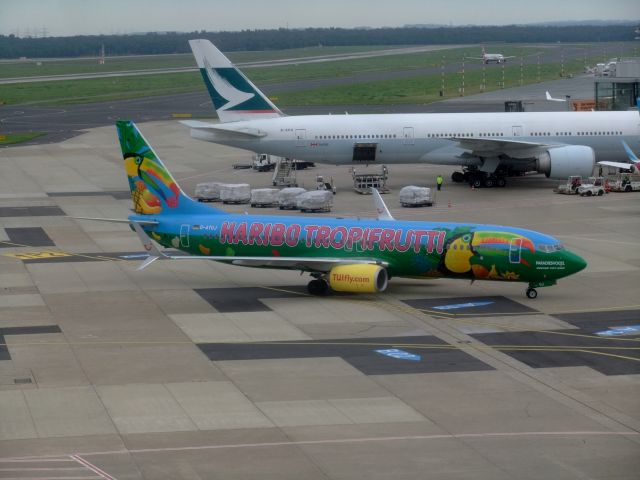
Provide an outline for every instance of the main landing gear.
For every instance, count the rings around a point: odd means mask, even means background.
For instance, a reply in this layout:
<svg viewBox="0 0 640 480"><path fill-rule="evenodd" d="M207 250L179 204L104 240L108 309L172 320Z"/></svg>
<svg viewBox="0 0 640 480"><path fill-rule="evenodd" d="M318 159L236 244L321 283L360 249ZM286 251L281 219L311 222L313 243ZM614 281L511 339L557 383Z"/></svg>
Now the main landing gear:
<svg viewBox="0 0 640 480"><path fill-rule="evenodd" d="M308 283L307 288L309 294L316 296L321 296L327 294L329 290L329 286L327 281L324 278L318 277L312 280Z"/></svg>
<svg viewBox="0 0 640 480"><path fill-rule="evenodd" d="M533 299L537 298L538 294L536 289L531 287L528 287L526 291L526 295L529 299Z"/></svg>
<svg viewBox="0 0 640 480"><path fill-rule="evenodd" d="M481 188L506 187L506 176L501 172L496 171L495 173L491 174L475 170L466 170L463 172L455 171L451 177L453 182L458 183L468 182L472 188Z"/></svg>

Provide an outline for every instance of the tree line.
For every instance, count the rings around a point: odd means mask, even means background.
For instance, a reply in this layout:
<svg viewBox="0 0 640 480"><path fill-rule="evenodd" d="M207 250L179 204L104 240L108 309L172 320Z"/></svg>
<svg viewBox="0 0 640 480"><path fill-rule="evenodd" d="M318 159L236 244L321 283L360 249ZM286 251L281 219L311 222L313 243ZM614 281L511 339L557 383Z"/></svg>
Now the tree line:
<svg viewBox="0 0 640 480"><path fill-rule="evenodd" d="M507 26L488 26L373 28L350 29L338 28L277 29L210 32L201 31L134 34L32 38L19 38L13 35L0 36L0 58L10 59L23 57L36 58L97 56L103 44L108 56L190 53L187 41L194 38L208 38L225 52L240 51L280 50L293 48L323 46L414 45L437 44L480 44L496 42L519 43L632 41L634 37L633 27L617 25L525 26L511 25Z"/></svg>

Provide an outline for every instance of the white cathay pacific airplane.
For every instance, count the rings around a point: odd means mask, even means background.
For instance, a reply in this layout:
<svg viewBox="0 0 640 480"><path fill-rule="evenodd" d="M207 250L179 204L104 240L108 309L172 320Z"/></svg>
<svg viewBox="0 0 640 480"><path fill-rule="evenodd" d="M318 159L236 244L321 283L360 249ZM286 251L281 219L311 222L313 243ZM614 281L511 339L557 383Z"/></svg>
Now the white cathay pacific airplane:
<svg viewBox="0 0 640 480"><path fill-rule="evenodd" d="M221 123L181 121L191 128L191 137L261 153L331 164L370 164L419 163L462 166L463 171L454 172L452 179L457 182L468 181L476 187L505 186L507 175L536 171L556 179L565 179L571 175L591 176L596 160L625 161L627 157L621 141L637 149L640 138L640 116L638 111L612 112L544 112L317 115L286 116L208 40L191 40L190 44Z"/></svg>

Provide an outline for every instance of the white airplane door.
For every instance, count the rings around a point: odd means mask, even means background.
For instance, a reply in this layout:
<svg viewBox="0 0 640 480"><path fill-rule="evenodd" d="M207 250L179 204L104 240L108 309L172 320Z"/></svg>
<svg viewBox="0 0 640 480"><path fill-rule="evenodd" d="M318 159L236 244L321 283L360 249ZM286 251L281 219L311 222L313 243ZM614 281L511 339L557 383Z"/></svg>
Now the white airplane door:
<svg viewBox="0 0 640 480"><path fill-rule="evenodd" d="M189 247L189 230L190 226L187 224L182 224L180 230L180 245L183 247Z"/></svg>
<svg viewBox="0 0 640 480"><path fill-rule="evenodd" d="M414 128L412 127L404 127L403 132L403 144L406 145L413 145L414 143Z"/></svg>
<svg viewBox="0 0 640 480"><path fill-rule="evenodd" d="M522 136L523 132L523 127L521 126L513 126L512 129L512 136L515 137Z"/></svg>
<svg viewBox="0 0 640 480"><path fill-rule="evenodd" d="M300 147L304 147L306 144L306 129L297 129L295 130L296 140L296 146Z"/></svg>

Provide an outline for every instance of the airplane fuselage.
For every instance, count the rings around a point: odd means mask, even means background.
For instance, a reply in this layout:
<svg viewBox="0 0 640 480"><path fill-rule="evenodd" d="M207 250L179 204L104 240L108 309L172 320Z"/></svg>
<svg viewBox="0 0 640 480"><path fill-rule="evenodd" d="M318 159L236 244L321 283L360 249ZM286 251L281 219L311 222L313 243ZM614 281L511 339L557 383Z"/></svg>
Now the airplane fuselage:
<svg viewBox="0 0 640 480"><path fill-rule="evenodd" d="M225 123L216 126L230 132L248 132L255 136L230 136L225 131L192 129L191 134L196 138L262 153L332 164L362 163L366 164L423 163L478 166L483 163L482 151L471 155L468 148L462 148L460 143L466 140L481 139L527 142L538 144L528 151L521 149L514 154L523 170L534 170L533 160L542 149L566 145L581 145L593 148L597 159L618 160L623 161L627 158L620 140L624 140L633 148L639 147L640 131L640 117L637 111L623 112L556 112L552 114L540 112L508 113L432 114L389 114L292 116Z"/></svg>
<svg viewBox="0 0 640 480"><path fill-rule="evenodd" d="M139 216L138 220L158 220L158 225L144 227L148 234L159 243L167 247L177 248L192 255L217 256L230 256L229 261L239 265L244 262L233 262L233 257L276 257L282 260L288 257L327 257L359 260L371 258L384 265L390 277L438 278L445 277L526 282L532 285L542 286L554 284L556 280L581 270L585 264L580 257L564 249L559 241L550 236L529 230L494 225L342 219L322 217L256 216L226 214L222 215L158 216ZM293 268L274 264L268 268Z"/></svg>
<svg viewBox="0 0 640 480"><path fill-rule="evenodd" d="M484 54L483 56L483 60L485 64L487 64L491 62L501 63L505 62L505 57L501 54Z"/></svg>

